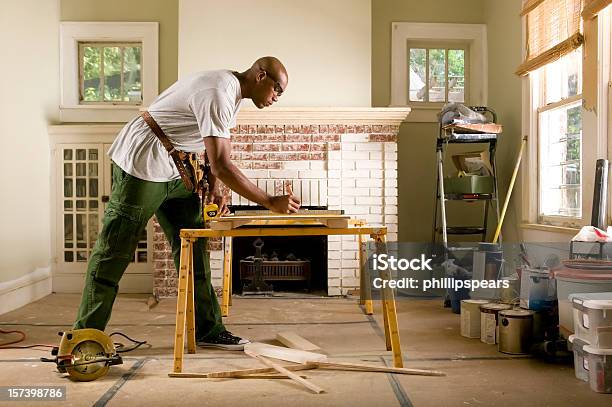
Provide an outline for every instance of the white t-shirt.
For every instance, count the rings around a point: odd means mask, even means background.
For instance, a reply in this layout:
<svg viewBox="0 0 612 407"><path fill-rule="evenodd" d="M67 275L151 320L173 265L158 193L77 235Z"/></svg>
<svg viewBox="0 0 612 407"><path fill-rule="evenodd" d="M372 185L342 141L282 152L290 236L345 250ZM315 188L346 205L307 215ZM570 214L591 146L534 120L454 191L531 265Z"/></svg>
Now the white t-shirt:
<svg viewBox="0 0 612 407"><path fill-rule="evenodd" d="M147 109L177 150L188 152L200 152L204 150L204 138L209 136L230 138L230 129L236 125L236 117L240 107L241 97L240 82L230 70L217 70L197 73L181 79L168 88L155 99ZM144 121L141 116L137 116L125 125L110 148L108 154L113 161L128 174L147 181L164 182L180 178L178 171L168 153L159 140Z"/></svg>

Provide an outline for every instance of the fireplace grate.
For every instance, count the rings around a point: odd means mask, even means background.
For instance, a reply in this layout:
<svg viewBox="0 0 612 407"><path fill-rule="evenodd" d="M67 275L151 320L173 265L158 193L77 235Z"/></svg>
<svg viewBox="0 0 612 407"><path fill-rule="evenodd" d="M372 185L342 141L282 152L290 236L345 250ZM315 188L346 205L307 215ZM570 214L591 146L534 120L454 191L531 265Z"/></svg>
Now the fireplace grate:
<svg viewBox="0 0 612 407"><path fill-rule="evenodd" d="M270 281L306 281L309 286L310 284L310 260L305 260L303 261L262 261L261 268L262 279ZM240 260L240 278L243 280L252 280L256 269L255 261L245 260Z"/></svg>

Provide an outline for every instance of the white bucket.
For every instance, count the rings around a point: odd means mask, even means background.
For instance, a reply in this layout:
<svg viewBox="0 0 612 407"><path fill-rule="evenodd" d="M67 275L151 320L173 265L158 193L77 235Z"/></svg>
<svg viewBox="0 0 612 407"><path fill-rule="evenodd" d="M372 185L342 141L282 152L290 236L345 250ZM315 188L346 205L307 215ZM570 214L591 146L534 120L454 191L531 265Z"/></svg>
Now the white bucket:
<svg viewBox="0 0 612 407"><path fill-rule="evenodd" d="M461 335L468 338L480 338L481 334L481 327L480 306L488 303L488 300L473 300L470 299L461 301Z"/></svg>

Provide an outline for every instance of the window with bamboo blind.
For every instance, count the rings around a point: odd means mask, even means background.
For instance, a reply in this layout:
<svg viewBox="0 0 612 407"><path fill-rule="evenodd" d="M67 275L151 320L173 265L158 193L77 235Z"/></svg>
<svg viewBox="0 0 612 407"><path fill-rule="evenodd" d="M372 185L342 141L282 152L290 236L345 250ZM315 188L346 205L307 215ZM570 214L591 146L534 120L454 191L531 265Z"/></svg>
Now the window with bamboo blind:
<svg viewBox="0 0 612 407"><path fill-rule="evenodd" d="M583 39L581 32L581 16L583 0L524 0L521 14L526 20L526 59L519 67L516 73L523 76L534 70L554 61L574 50L582 45Z"/></svg>

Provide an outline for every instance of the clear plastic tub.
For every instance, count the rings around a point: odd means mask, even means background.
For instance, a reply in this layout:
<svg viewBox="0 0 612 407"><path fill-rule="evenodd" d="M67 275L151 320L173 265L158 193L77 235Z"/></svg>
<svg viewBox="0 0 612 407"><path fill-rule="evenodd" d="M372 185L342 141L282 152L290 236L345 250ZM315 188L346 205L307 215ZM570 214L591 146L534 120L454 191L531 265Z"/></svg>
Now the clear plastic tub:
<svg viewBox="0 0 612 407"><path fill-rule="evenodd" d="M587 382L589 381L589 371L584 367L587 366L588 368L588 359L585 358L584 346L590 345L589 343L578 338L574 335L570 335L569 339L568 339L571 345L574 356L574 360L575 376L580 380Z"/></svg>
<svg viewBox="0 0 612 407"><path fill-rule="evenodd" d="M559 310L559 318L560 332L566 339L569 335L574 333L573 320L573 306L569 299L570 294L587 293L591 293L612 292L612 272L605 270L601 271L564 268L555 272Z"/></svg>
<svg viewBox="0 0 612 407"><path fill-rule="evenodd" d="M573 319L574 335L582 340L589 342L592 346L600 348L612 348L612 292L604 293L591 293L571 294L569 298L573 306Z"/></svg>
<svg viewBox="0 0 612 407"><path fill-rule="evenodd" d="M583 347L586 362L585 368L589 373L589 383L592 390L601 393L612 393L612 349L603 349L588 345Z"/></svg>

